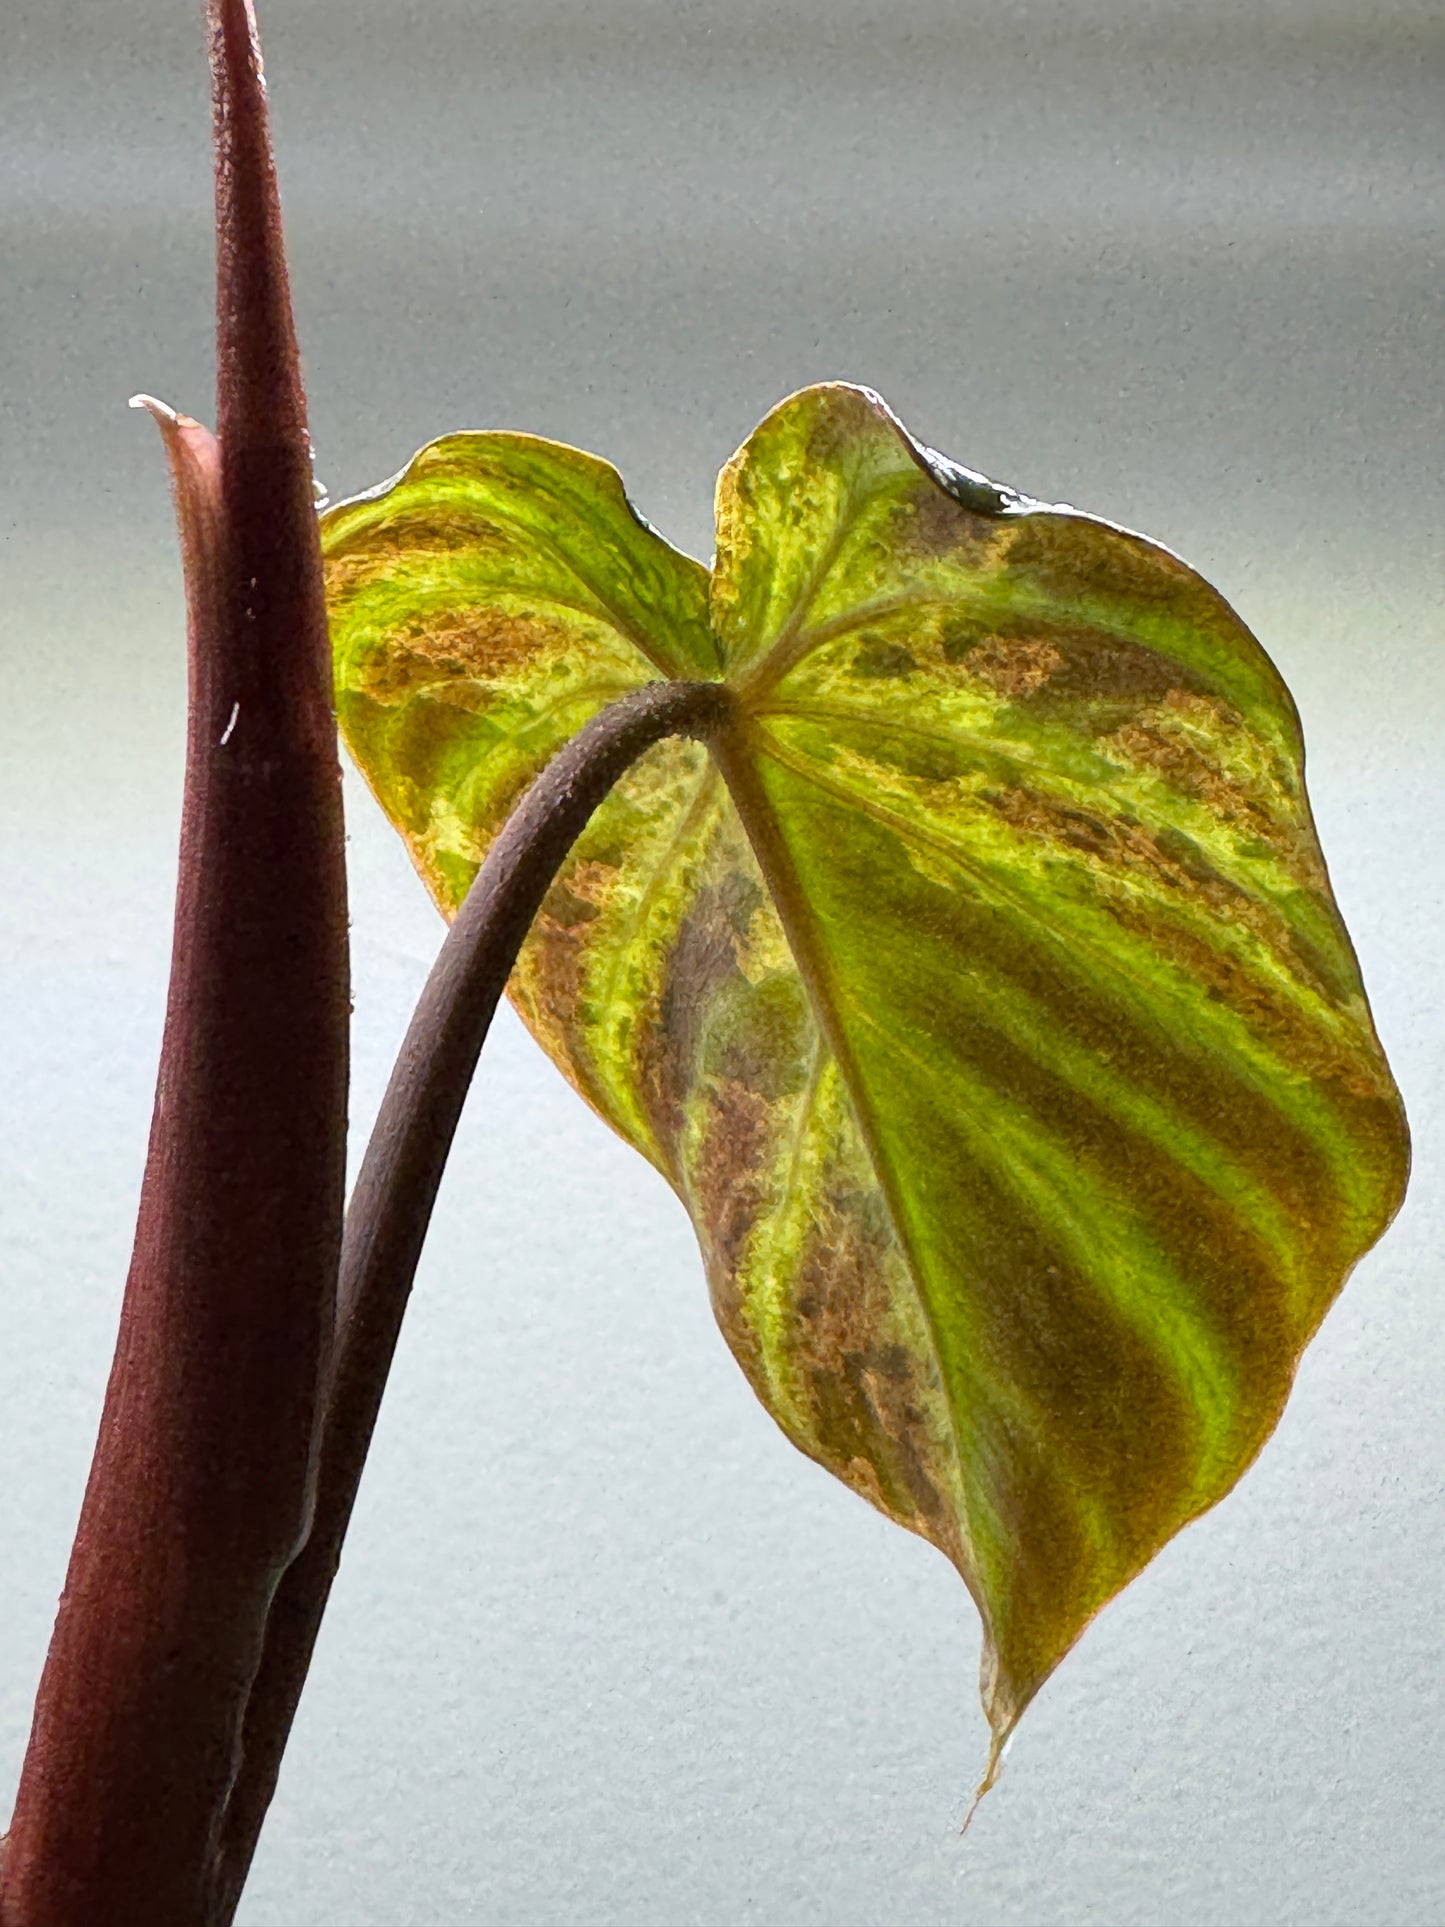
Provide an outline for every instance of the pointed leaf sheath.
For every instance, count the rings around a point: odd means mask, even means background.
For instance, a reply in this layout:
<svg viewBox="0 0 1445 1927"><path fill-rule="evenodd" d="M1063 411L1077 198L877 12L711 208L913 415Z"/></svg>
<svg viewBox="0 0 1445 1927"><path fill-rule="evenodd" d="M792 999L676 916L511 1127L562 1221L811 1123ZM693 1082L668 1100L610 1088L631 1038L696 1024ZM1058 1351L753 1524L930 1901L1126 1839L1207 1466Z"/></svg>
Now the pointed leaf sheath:
<svg viewBox="0 0 1445 1927"><path fill-rule="evenodd" d="M721 1328L763 1402L796 1444L956 1563L985 1621L984 1702L998 1742L1093 1615L1177 1530L1231 1488L1277 1422L1302 1350L1349 1270L1398 1208L1407 1170L1407 1133L1309 818L1296 711L1268 657L1219 597L1176 557L1133 533L1002 490L916 444L871 392L826 385L781 404L722 473L712 584L626 512L616 475L590 458L517 436L456 436L427 450L389 487L329 515L324 534L345 735L445 912L452 913L512 800L560 742L613 694L657 676L717 676L734 686L740 722L713 745L654 749L596 815L550 895L512 984L522 1015L579 1090L667 1176L693 1214Z"/></svg>
<svg viewBox="0 0 1445 1927"><path fill-rule="evenodd" d="M190 718L170 994L137 1234L100 1433L15 1808L0 1903L6 1927L147 1927L212 1920L218 1839L274 1588L307 1530L320 1391L332 1334L344 1180L348 980L343 843L327 630L304 413L253 21L247 0L212 0L217 155L219 438L153 404L170 456L187 579L191 661Z"/></svg>

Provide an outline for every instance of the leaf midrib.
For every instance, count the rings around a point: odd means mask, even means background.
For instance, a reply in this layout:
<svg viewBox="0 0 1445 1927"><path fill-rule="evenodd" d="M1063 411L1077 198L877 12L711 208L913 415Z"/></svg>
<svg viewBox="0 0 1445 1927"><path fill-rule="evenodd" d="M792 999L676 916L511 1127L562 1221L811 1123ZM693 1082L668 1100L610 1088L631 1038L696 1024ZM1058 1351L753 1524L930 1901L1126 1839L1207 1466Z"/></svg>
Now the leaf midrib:
<svg viewBox="0 0 1445 1927"><path fill-rule="evenodd" d="M711 748L763 875L820 1032L838 1065L866 1152L876 1177L929 1339L944 1396L955 1461L957 1490L968 1505L967 1464L935 1314L921 1283L922 1268L911 1237L892 1161L882 1151L877 1123L868 1104L851 1042L841 1022L837 996L823 950L813 934L816 921L757 773L752 731L741 722L735 732L715 739ZM971 1538L971 1524L966 1516L957 1522L966 1538ZM986 1626L991 1626L991 1613L979 1602Z"/></svg>

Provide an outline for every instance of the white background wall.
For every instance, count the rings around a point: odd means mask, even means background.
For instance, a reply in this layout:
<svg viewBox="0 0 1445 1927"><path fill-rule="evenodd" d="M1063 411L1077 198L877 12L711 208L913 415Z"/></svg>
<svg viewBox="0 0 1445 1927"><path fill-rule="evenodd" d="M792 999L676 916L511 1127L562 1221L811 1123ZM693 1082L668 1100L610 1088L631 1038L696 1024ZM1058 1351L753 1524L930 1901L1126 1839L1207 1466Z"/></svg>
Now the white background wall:
<svg viewBox="0 0 1445 1927"><path fill-rule="evenodd" d="M984 1754L974 1613L952 1570L794 1453L755 1404L712 1326L690 1229L662 1183L585 1111L509 1018L493 1037L442 1200L337 1594L243 1916L248 1927L983 1924L1419 1924L1445 1912L1442 1701L1445 1060L1442 994L1442 126L1445 14L1425 4L977 4L977 0L271 0L263 18L320 472L338 494L374 483L434 434L463 425L524 427L606 453L659 528L706 556L713 473L770 403L808 380L844 376L878 386L924 438L1004 481L1147 529L1189 557L1237 603L1297 691L1322 837L1417 1136L1407 1209L1326 1322L1277 1438L1230 1500L1183 1535L1097 1623L1027 1716L1003 1783L962 1843L956 1827ZM140 387L205 415L211 391L206 80L196 0L5 0L0 32L0 1787L13 1785L98 1412L126 1262L162 1012L182 728L182 614L163 470L153 432L123 404ZM352 784L358 1128L364 1128L441 929L375 806Z"/></svg>

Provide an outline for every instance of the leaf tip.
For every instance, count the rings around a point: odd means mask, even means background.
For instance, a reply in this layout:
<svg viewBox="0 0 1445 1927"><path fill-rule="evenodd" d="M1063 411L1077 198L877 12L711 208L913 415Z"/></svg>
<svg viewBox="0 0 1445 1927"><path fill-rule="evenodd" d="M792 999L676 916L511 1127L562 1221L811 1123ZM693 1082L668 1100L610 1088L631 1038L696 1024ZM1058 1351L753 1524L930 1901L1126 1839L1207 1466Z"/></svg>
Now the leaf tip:
<svg viewBox="0 0 1445 1927"><path fill-rule="evenodd" d="M156 397L143 393L135 393L128 399L128 407L133 410L142 410L146 412L163 427L176 424L179 419L176 411Z"/></svg>
<svg viewBox="0 0 1445 1927"><path fill-rule="evenodd" d="M212 618L216 606L224 514L221 501L220 450L216 437L204 424L146 393L131 395L128 406L148 414L160 431L168 465L181 543L183 567L193 632Z"/></svg>
<svg viewBox="0 0 1445 1927"><path fill-rule="evenodd" d="M173 469L186 457L209 468L214 465L217 455L217 443L212 431L197 419L181 412L155 397L144 393L136 393L129 398L128 407L147 413L160 430Z"/></svg>
<svg viewBox="0 0 1445 1927"><path fill-rule="evenodd" d="M966 1835L983 1799L996 1785L1002 1774L1004 1763L1013 1738L1014 1726L994 1730L991 1740L988 1758L984 1774L975 1790L959 1830L960 1837Z"/></svg>

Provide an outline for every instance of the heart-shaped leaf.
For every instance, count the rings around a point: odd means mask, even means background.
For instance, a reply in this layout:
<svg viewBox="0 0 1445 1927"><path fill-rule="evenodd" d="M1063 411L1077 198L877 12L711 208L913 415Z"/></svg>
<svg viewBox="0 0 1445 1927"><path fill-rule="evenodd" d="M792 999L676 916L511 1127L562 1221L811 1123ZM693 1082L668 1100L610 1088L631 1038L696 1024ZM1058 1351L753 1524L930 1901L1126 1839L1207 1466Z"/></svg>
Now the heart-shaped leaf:
<svg viewBox="0 0 1445 1927"><path fill-rule="evenodd" d="M518 793L567 738L612 698L660 676L727 680L738 721L712 748L672 741L649 751L598 812L551 891L511 986L527 1023L583 1095L667 1176L693 1215L722 1331L759 1396L794 1443L956 1563L985 1621L984 1703L998 1743L1096 1611L1180 1528L1233 1486L1277 1421L1302 1350L1349 1270L1398 1208L1409 1160L1404 1120L1328 883L1304 794L1299 723L1278 672L1221 598L1169 552L1113 526L1000 489L917 444L871 392L829 384L775 409L722 473L712 580L633 515L613 469L526 436L461 434L432 445L386 488L330 512L324 524L343 731L445 912L453 912Z"/></svg>

